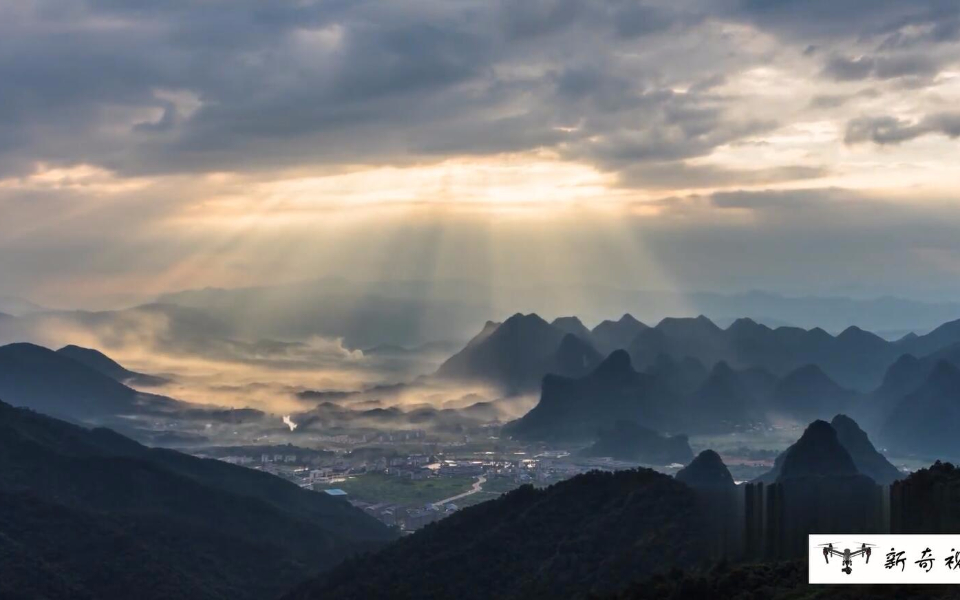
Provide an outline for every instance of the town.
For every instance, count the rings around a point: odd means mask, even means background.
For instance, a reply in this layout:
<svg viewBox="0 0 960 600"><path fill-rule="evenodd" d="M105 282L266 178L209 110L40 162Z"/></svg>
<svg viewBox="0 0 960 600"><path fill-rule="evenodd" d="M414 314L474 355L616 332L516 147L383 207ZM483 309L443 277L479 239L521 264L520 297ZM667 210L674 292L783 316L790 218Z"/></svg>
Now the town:
<svg viewBox="0 0 960 600"><path fill-rule="evenodd" d="M503 443L495 436L479 441L464 436L456 440L440 440L419 430L360 436L330 436L323 441L333 449L311 449L288 444L207 448L195 454L277 475L304 488L340 498L402 533L410 533L466 507L494 498L526 484L543 487L588 471L630 468L637 464L603 458L588 458L566 451Z"/></svg>

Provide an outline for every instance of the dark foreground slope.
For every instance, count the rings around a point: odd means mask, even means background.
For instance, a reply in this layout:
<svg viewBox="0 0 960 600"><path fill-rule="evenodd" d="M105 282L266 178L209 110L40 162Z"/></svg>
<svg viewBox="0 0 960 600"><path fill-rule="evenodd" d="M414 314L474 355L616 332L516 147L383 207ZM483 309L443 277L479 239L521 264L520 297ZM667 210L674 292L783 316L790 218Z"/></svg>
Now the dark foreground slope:
<svg viewBox="0 0 960 600"><path fill-rule="evenodd" d="M600 597L604 600L789 600L840 599L857 600L889 599L893 600L948 599L960 598L960 592L954 586L916 585L808 585L808 567L805 561L785 562L738 565L722 564L703 572L677 570L666 574L658 575L632 585L618 593Z"/></svg>
<svg viewBox="0 0 960 600"><path fill-rule="evenodd" d="M245 599L272 598L302 580L356 552L376 547L394 537L385 527L340 500L302 489L274 476L212 460L204 460L167 450L147 448L106 429L88 430L0 402L0 598L96 599L129 598Z"/></svg>
<svg viewBox="0 0 960 600"><path fill-rule="evenodd" d="M381 552L348 562L291 593L286 600L334 598L341 600L383 598L395 599L580 598L592 592L610 591L666 568L696 564L703 558L702 527L696 511L696 497L691 489L667 476L642 469L611 473L593 472L539 490L527 485L496 499L461 511L385 548Z"/></svg>

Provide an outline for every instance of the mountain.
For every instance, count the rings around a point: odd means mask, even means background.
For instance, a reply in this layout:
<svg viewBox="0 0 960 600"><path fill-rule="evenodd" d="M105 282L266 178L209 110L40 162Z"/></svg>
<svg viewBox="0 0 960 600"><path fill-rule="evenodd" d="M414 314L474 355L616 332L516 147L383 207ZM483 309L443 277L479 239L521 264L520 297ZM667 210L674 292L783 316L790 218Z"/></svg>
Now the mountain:
<svg viewBox="0 0 960 600"><path fill-rule="evenodd" d="M802 421L828 417L852 408L857 398L856 394L839 386L824 373L821 368L815 365L806 365L789 373L777 382L771 394L769 406L771 410Z"/></svg>
<svg viewBox="0 0 960 600"><path fill-rule="evenodd" d="M737 319L726 329L722 329L703 316L695 318L666 318L654 327L641 331L627 347L635 365L642 370L653 364L662 353L676 359L692 356L709 367L723 360L736 369L759 367L781 377L805 365L816 365L830 378L838 382L841 386L863 391L875 388L880 382L887 367L913 347L950 343L954 328L948 328L932 342L925 336L905 338L897 342L890 342L856 327L849 327L836 337L819 328L806 330L795 327L771 328L749 319ZM956 327L958 337L952 343L960 342L960 327Z"/></svg>
<svg viewBox="0 0 960 600"><path fill-rule="evenodd" d="M890 448L900 453L931 457L951 458L960 456L960 446L956 433L960 424L960 369L942 360L919 389L903 398L892 411L881 431L881 440Z"/></svg>
<svg viewBox="0 0 960 600"><path fill-rule="evenodd" d="M0 296L0 312L15 316L20 316L32 313L40 312L46 309L26 299L10 296Z"/></svg>
<svg viewBox="0 0 960 600"><path fill-rule="evenodd" d="M707 548L715 559L722 559L733 556L737 557L742 556L744 525L741 507L744 496L720 456L714 450L704 450L691 463L677 472L674 478L692 488L697 496L701 513L705 518L705 532Z"/></svg>
<svg viewBox="0 0 960 600"><path fill-rule="evenodd" d="M837 434L839 442L849 453L858 471L874 480L877 484L888 485L899 479L903 478L904 474L888 461L873 445L866 434L852 418L842 414L838 414L832 419L831 424Z"/></svg>
<svg viewBox="0 0 960 600"><path fill-rule="evenodd" d="M648 327L627 314L618 321L604 321L589 333L577 317L562 317L550 324L535 315L516 314L501 325L490 323L460 352L449 359L437 373L441 376L498 383L513 391L535 389L544 374L552 372L559 374L550 360L564 334L572 334L605 355L617 349L627 349L637 370L644 371L653 368L665 356L675 361L694 359L709 368L723 361L735 370L758 369L781 378L805 367L816 366L824 375L811 383L828 385L827 379L835 383L829 395L847 396L841 390L866 393L880 385L888 368L905 353L920 356L956 349L951 356L960 364L960 321L945 324L925 336L904 336L896 341L889 341L855 326L848 327L835 337L821 328L805 329L784 326L772 328L747 318L736 319L725 330L703 315L693 318L665 318L654 327ZM798 417L803 419L823 415L801 413ZM829 405L826 412L848 409Z"/></svg>
<svg viewBox="0 0 960 600"><path fill-rule="evenodd" d="M917 356L923 356L928 355L950 346L957 344L960 339L960 320L956 320L944 323L928 333L924 335L911 338L902 341L901 344L905 348L905 352L911 353Z"/></svg>
<svg viewBox="0 0 960 600"><path fill-rule="evenodd" d="M128 414L147 409L172 406L176 401L158 396L141 394L110 377L67 356L33 344L17 343L0 347L0 396L15 406L23 406L52 415L81 420Z"/></svg>
<svg viewBox="0 0 960 600"><path fill-rule="evenodd" d="M938 460L928 468L920 469L893 484L891 488L891 533L900 534L960 534L960 514L957 510L957 499L960 494L960 469L949 463L944 463Z"/></svg>
<svg viewBox="0 0 960 600"><path fill-rule="evenodd" d="M879 484L887 484L903 475L873 446L866 434L853 419L841 414L835 416L830 424L818 420L811 424L803 435L807 436L806 449L810 451L817 448L827 453L834 453L835 456L824 459L814 455L806 457L801 456L801 463L813 465L807 470L816 472L818 468L816 464L833 461L840 469L840 474L847 475L851 474L844 453L852 460L855 473L866 475ZM780 478L787 457L795 451L799 441L789 447L775 459L774 468L755 480L772 484ZM834 466L827 465L822 474L833 473ZM838 451L833 439L840 445L843 452Z"/></svg>
<svg viewBox="0 0 960 600"><path fill-rule="evenodd" d="M527 485L492 500L459 511L396 542L377 553L350 561L291 592L284 600L332 598L347 600L375 598L399 600L431 598L457 598L461 600L578 598L613 590L629 581L667 568L699 564L704 557L702 522L692 490L668 476L645 469L612 472L590 472L539 490Z"/></svg>
<svg viewBox="0 0 960 600"><path fill-rule="evenodd" d="M611 427L619 421L626 420L657 429L664 424L676 401L653 377L634 371L629 356L623 349L612 353L591 373L579 379L552 375L543 378L540 402L525 415L504 427L504 433L520 439L550 441L592 441L602 429Z"/></svg>
<svg viewBox="0 0 960 600"><path fill-rule="evenodd" d="M767 483L778 482L787 479L806 477L837 476L848 476L860 474L850 454L842 445L836 432L830 424L822 420L816 420L809 425L799 439L776 458L773 469L755 480Z"/></svg>
<svg viewBox="0 0 960 600"><path fill-rule="evenodd" d="M556 369L556 354L567 333L551 325L535 314L523 315L518 313L491 330L490 324L462 350L443 363L437 371L437 376L443 378L485 382L499 385L509 391L522 391L536 388L545 374Z"/></svg>
<svg viewBox="0 0 960 600"><path fill-rule="evenodd" d="M686 435L668 436L639 425L632 421L618 421L610 428L601 429L597 441L591 446L583 451L583 455L597 457L609 457L619 460L640 462L645 464L662 466L677 463L683 464L694 458Z"/></svg>
<svg viewBox="0 0 960 600"><path fill-rule="evenodd" d="M169 381L163 378L130 371L101 352L94 349L85 348L73 345L67 345L56 351L60 355L66 356L119 382L131 385L150 386L156 386L165 384Z"/></svg>
<svg viewBox="0 0 960 600"><path fill-rule="evenodd" d="M758 400L743 379L725 362L721 361L716 364L703 384L693 393L688 402L685 413L691 431L700 432L709 432L728 431L734 428L746 426L763 420Z"/></svg>
<svg viewBox="0 0 960 600"><path fill-rule="evenodd" d="M269 474L213 460L196 458L170 450L150 449L107 429L90 430L0 402L0 583L0 597L6 585L25 598L42 597L51 600L85 598L104 600L130 598L132 590L142 600L178 597L202 600L272 598L291 585L359 551L377 547L395 537L387 528L341 500L306 490Z"/></svg>
<svg viewBox="0 0 960 600"><path fill-rule="evenodd" d="M881 384L862 405L856 413L866 427L873 431L879 431L887 421L894 410L906 396L918 390L927 380L940 363L945 362L960 368L960 344L954 343L920 358L912 354L903 354L887 370Z"/></svg>
<svg viewBox="0 0 960 600"><path fill-rule="evenodd" d="M626 349L641 331L649 327L636 319L627 312L618 321L605 320L596 326L591 332L593 341L599 351L606 354L618 349Z"/></svg>
<svg viewBox="0 0 960 600"><path fill-rule="evenodd" d="M529 285L528 281L505 285L473 282L465 279L356 281L332 277L317 280L253 288L191 290L163 296L158 301L193 307L217 316L234 330L225 337L276 339L301 339L314 335L343 338L348 348L364 348L383 343L411 346L432 340L466 340L472 332L464 324L518 311L555 315L573 313L589 323L629 311L642 322L655 323L665 317L703 314L718 322L742 315L753 315L757 321L770 325L789 324L803 328L821 327L833 333L853 324L868 330L928 331L960 315L959 303L931 303L888 297L866 299L843 297L790 297L756 290L731 295L704 292L628 289L596 285L543 284ZM614 349L599 348L605 355Z"/></svg>
<svg viewBox="0 0 960 600"><path fill-rule="evenodd" d="M715 451L707 449L701 452L686 466L676 473L675 478L693 488L722 489L733 489L736 485L732 476L719 455Z"/></svg>
<svg viewBox="0 0 960 600"><path fill-rule="evenodd" d="M907 395L917 390L926 381L935 365L909 354L904 354L888 367L880 386L870 395L868 401L861 403L859 410L855 411L858 417L870 430L875 431L880 429L900 401Z"/></svg>
<svg viewBox="0 0 960 600"><path fill-rule="evenodd" d="M567 317L558 317L550 324L559 330L576 336L587 343L593 343L593 336L589 329L585 327L578 317L573 316Z"/></svg>
<svg viewBox="0 0 960 600"><path fill-rule="evenodd" d="M586 341L573 334L566 334L562 339L557 350L547 363L548 372L574 377L583 376L597 367L603 360L602 355Z"/></svg>
<svg viewBox="0 0 960 600"><path fill-rule="evenodd" d="M668 389L673 393L682 396L691 394L704 383L709 373L705 366L697 359L690 357L685 357L679 360L675 360L666 354L660 354L654 363L645 370L647 374L655 377Z"/></svg>

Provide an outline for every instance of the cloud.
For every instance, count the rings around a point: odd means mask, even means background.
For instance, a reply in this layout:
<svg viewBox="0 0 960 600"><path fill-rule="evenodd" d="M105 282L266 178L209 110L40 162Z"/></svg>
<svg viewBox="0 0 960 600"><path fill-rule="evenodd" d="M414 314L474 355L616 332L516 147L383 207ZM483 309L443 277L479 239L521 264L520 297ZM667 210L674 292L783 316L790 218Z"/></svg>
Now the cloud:
<svg viewBox="0 0 960 600"><path fill-rule="evenodd" d="M848 0L841 2L830 0L740 0L734 3L732 13L789 37L806 40L808 44L811 39L820 40L870 38L888 39L905 31L927 31L941 27L941 23L955 23L960 4L957 0L918 0L911 2L903 2L899 0ZM925 37L932 40L949 39L952 28L948 27L938 33L929 32Z"/></svg>
<svg viewBox="0 0 960 600"><path fill-rule="evenodd" d="M829 58L824 68L824 73L833 79L839 81L857 81L873 78L882 80L902 78L911 78L917 80L930 80L939 73L940 67L937 61L926 55L915 54L884 57L863 56L855 58L849 58L842 56L833 56Z"/></svg>
<svg viewBox="0 0 960 600"><path fill-rule="evenodd" d="M880 145L895 145L924 136L934 134L940 134L952 139L960 138L960 112L941 112L928 115L916 122L889 116L869 117L859 117L851 120L847 125L844 141L848 144L856 144L870 142Z"/></svg>
<svg viewBox="0 0 960 600"><path fill-rule="evenodd" d="M721 144L758 132L757 124L732 113L737 100L712 93L730 70L748 67L764 57L724 55L732 41L715 20L727 17L704 3L548 0L447 3L429 0L400 3L312 1L294 3L226 2L125 3L108 1L50 0L8 10L0 30L4 58L0 58L0 157L7 173L23 174L39 162L59 164L93 163L123 176L289 168L310 165L403 164L453 155L550 150L615 170L635 160L677 160L708 154ZM700 46L686 58L668 50L671 44Z"/></svg>
<svg viewBox="0 0 960 600"><path fill-rule="evenodd" d="M621 173L621 180L626 186L650 189L696 189L724 187L734 185L768 185L774 183L823 178L831 174L828 168L821 166L785 166L750 169L741 169L725 168L714 165L700 165L684 163L653 163L627 169Z"/></svg>
<svg viewBox="0 0 960 600"><path fill-rule="evenodd" d="M499 237L523 228L498 220L509 212L560 217L684 192L823 185L919 190L926 186L954 189L949 151L932 154L905 142L926 136L956 137L959 6L957 0L522 0L301 0L282 3L253 0L32 0L0 3L0 209L1 291L64 305L110 295L109 305L138 302L181 287L241 285L358 272L373 279L398 273L426 280L437 272L469 272L479 278L514 273L498 256L503 246L523 255L522 234L501 245ZM726 220L776 213L704 202L686 221L716 235L696 238L704 252L726 245ZM661 223L648 213L642 246L676 223L658 206ZM587 242L604 243L606 224L582 217ZM462 216L489 206L496 217ZM665 258L661 273L685 269ZM557 257L565 249L557 242L545 254ZM808 204L828 215L830 204ZM723 280L699 271L705 282Z"/></svg>

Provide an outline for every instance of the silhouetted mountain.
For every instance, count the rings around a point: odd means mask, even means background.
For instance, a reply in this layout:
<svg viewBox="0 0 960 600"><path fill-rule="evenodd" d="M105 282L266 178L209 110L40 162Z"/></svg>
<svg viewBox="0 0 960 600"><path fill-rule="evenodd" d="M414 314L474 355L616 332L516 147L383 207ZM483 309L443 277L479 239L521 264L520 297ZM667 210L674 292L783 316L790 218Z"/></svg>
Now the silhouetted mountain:
<svg viewBox="0 0 960 600"><path fill-rule="evenodd" d="M89 430L0 402L0 529L3 538L0 566L0 589L10 586L23 597L44 597L52 600L80 598L123 599L133 596L146 600L173 598L212 599L271 599L294 583L360 550L374 548L395 537L385 527L344 502L322 494L301 490L297 485L268 474L214 460L200 459L168 450L146 448L108 429Z"/></svg>
<svg viewBox="0 0 960 600"><path fill-rule="evenodd" d="M872 478L859 472L850 454L840 442L836 431L828 422L817 420L810 424L798 441L785 452L775 465L775 481L765 489L752 485L746 488L746 522L754 524L746 533L746 545L752 555L756 550L754 543L757 539L757 510L763 510L759 522L765 521L766 546L763 551L766 556L801 556L809 553L808 536L811 532L828 533L878 533L882 520L882 489ZM760 479L769 480L770 473Z"/></svg>
<svg viewBox="0 0 960 600"><path fill-rule="evenodd" d="M887 485L905 476L881 454L876 449L866 434L852 418L842 414L838 414L832 419L831 424L837 434L838 439L841 444L849 453L858 471L874 480L878 484Z"/></svg>
<svg viewBox="0 0 960 600"><path fill-rule="evenodd" d="M574 334L565 334L556 352L548 364L548 372L573 377L582 376L592 371L601 363L603 358L597 350L593 348L590 344Z"/></svg>
<svg viewBox="0 0 960 600"><path fill-rule="evenodd" d="M960 366L960 344L953 344L921 358L917 358L911 354L903 354L887 369L882 383L856 413L866 427L874 431L882 429L896 407L900 404L904 397L917 391L929 378L939 363L946 362L955 366Z"/></svg>
<svg viewBox="0 0 960 600"><path fill-rule="evenodd" d="M701 519L693 490L672 478L647 469L626 471L587 473L539 490L527 485L491 501L469 507L396 542L376 554L349 561L289 594L285 600L336 598L340 600L455 598L462 600L584 598L591 594L614 590L628 582L668 567L697 564L705 557Z"/></svg>
<svg viewBox="0 0 960 600"><path fill-rule="evenodd" d="M593 340L592 334L589 329L585 327L578 317L573 316L567 317L557 317L550 325L566 333L572 334L586 342L592 344Z"/></svg>
<svg viewBox="0 0 960 600"><path fill-rule="evenodd" d="M700 361L691 357L676 360L665 354L659 354L654 364L646 368L646 373L657 378L663 386L678 396L685 396L692 393L703 384L709 373Z"/></svg>
<svg viewBox="0 0 960 600"><path fill-rule="evenodd" d="M844 415L836 415L833 420L836 426L820 420L812 422L803 435L808 437L804 447L811 455L798 459L801 463L810 465L807 471L816 472L821 462L830 462L833 466L828 465L822 472L823 476L833 474L850 475L847 460L836 449L834 438L853 463L855 473L867 476L877 483L886 484L900 476L899 471L880 454L854 420ZM759 477L754 481L772 483L779 479L787 457L795 451L799 441L789 447L775 459L774 468ZM816 448L828 455L834 452L835 458L818 456L815 452Z"/></svg>
<svg viewBox="0 0 960 600"><path fill-rule="evenodd" d="M916 356L924 356L956 344L960 341L960 320L955 320L943 324L939 326L932 331L924 335L901 340L899 344L904 348L903 352L913 354Z"/></svg>
<svg viewBox="0 0 960 600"><path fill-rule="evenodd" d="M658 385L655 378L635 371L632 367L629 356L623 349L612 353L590 374L578 379L549 375L543 378L540 402L523 417L505 426L504 433L525 440L585 441L594 439L601 429L611 427L620 420L634 421L645 426L659 429L676 403L671 394Z"/></svg>
<svg viewBox="0 0 960 600"><path fill-rule="evenodd" d="M486 382L499 385L510 391L535 389L545 374L553 371L556 367L556 354L566 333L552 326L535 314L527 315L516 314L491 331L490 324L462 350L443 363L437 372L439 377Z"/></svg>
<svg viewBox="0 0 960 600"><path fill-rule="evenodd" d="M906 352L924 356L930 348L940 352L953 345L957 345L956 358L960 363L960 321L946 324L927 336L905 336L894 343L852 325L835 337L819 328L778 327L774 329L747 318L737 319L724 330L703 315L693 318L666 318L651 329L627 314L618 321L604 321L588 334L577 317L562 317L550 325L535 315L516 315L499 327L491 323L459 353L446 362L438 373L442 376L477 379L500 383L516 389L518 381L524 389L535 388L540 376L550 371L547 358L556 348L564 333L571 333L592 345L603 355L619 348L627 348L635 366L642 371L651 370L664 355L676 361L692 358L711 368L721 360L736 370L759 368L779 378L808 365L816 366L840 388L863 392L875 389L881 382L888 367ZM801 419L813 416L800 414Z"/></svg>
<svg viewBox="0 0 960 600"><path fill-rule="evenodd" d="M809 425L799 439L776 458L773 469L755 480L767 483L793 478L831 476L849 476L859 474L851 455L842 445L836 432L830 424L822 420L816 420Z"/></svg>
<svg viewBox="0 0 960 600"><path fill-rule="evenodd" d="M742 551L744 524L740 507L742 495L721 457L714 450L704 450L692 462L676 473L675 478L692 488L698 497L700 509L706 523L705 530L711 555L716 558L740 556Z"/></svg>
<svg viewBox="0 0 960 600"><path fill-rule="evenodd" d="M738 319L724 331L702 316L694 319L686 318L663 319L656 327L641 331L628 347L635 365L642 369L654 363L660 354L666 354L676 359L691 356L710 366L722 360L737 369L760 367L779 377L808 364L817 365L830 377L843 385L863 390L871 389L878 384L886 368L914 342L889 342L853 326L835 337L818 328L807 330L794 327L771 328L748 319Z"/></svg>
<svg viewBox="0 0 960 600"><path fill-rule="evenodd" d="M770 409L803 421L829 417L852 408L857 397L855 393L842 388L833 381L816 365L806 365L791 372L778 381L771 394Z"/></svg>
<svg viewBox="0 0 960 600"><path fill-rule="evenodd" d="M871 402L892 400L894 403L904 396L918 389L929 376L934 366L923 361L910 354L904 354L895 361L887 370L880 386L872 395ZM888 407L891 411L893 406Z"/></svg>
<svg viewBox="0 0 960 600"><path fill-rule="evenodd" d="M18 343L0 347L0 396L15 406L23 406L49 414L74 419L85 419L121 415L158 407L174 407L175 401L163 397L139 393L108 376L57 352L33 344Z"/></svg>
<svg viewBox="0 0 960 600"><path fill-rule="evenodd" d="M628 349L634 361L639 367L644 368L654 362L660 354L666 354L676 359L688 356L694 357L709 367L728 357L729 353L723 331L705 317L701 316L696 318L665 318L656 327L644 329L631 342Z"/></svg>
<svg viewBox="0 0 960 600"><path fill-rule="evenodd" d="M639 321L629 314L625 314L617 321L605 320L596 326L591 332L593 341L599 351L606 354L618 349L627 349L631 343L642 330L649 329L647 325Z"/></svg>
<svg viewBox="0 0 960 600"><path fill-rule="evenodd" d="M707 449L703 451L694 458L692 462L677 472L675 478L693 488L721 489L726 488L733 489L736 485L732 476L719 455L715 451Z"/></svg>
<svg viewBox="0 0 960 600"><path fill-rule="evenodd" d="M714 366L706 380L692 395L687 406L686 415L691 431L702 432L728 431L734 428L749 425L763 420L758 400L737 372L730 368L725 362L721 361Z"/></svg>
<svg viewBox="0 0 960 600"><path fill-rule="evenodd" d="M583 451L584 456L609 457L619 460L639 462L652 465L669 465L675 463L684 464L694 458L686 435L665 435L631 421L617 421L612 427L601 430L597 440L593 445Z"/></svg>
<svg viewBox="0 0 960 600"><path fill-rule="evenodd" d="M944 361L939 363L918 390L904 397L893 410L881 432L881 439L885 445L897 452L922 456L951 458L960 456L960 441L956 438L960 425L960 369Z"/></svg>
<svg viewBox="0 0 960 600"><path fill-rule="evenodd" d="M101 352L94 349L85 348L73 345L68 345L56 351L57 353L72 359L93 369L117 381L130 385L152 386L163 385L169 381L163 378L130 371Z"/></svg>

